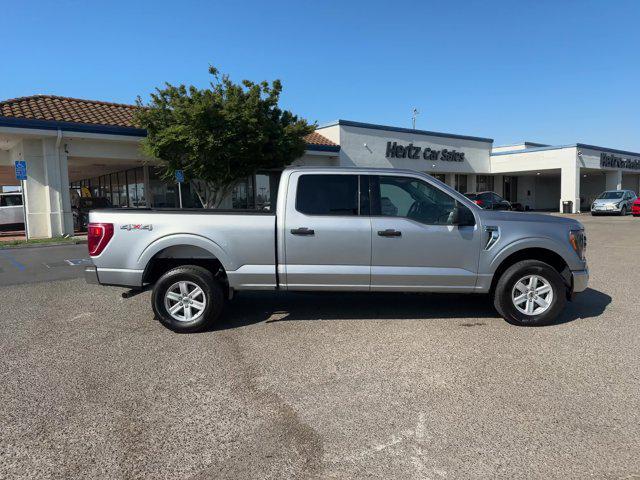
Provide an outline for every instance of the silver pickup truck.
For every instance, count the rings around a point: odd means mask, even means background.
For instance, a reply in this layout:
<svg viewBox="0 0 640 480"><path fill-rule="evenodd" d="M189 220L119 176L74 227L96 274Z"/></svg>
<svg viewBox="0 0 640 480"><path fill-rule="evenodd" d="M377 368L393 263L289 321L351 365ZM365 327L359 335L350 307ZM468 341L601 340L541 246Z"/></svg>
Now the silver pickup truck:
<svg viewBox="0 0 640 480"><path fill-rule="evenodd" d="M89 218L89 252L94 264L84 274L89 283L130 287L133 292L153 287L152 308L158 319L167 327L184 333L205 328L219 317L227 300L240 290L426 292L484 293L492 295L496 310L506 321L520 325L539 325L551 322L563 309L568 299L588 286L588 271L585 256L586 238L581 223L571 219L528 213L483 210L458 192L430 176L413 171L381 169L291 168L282 172L275 211L247 211L139 209L112 209L91 211Z"/></svg>

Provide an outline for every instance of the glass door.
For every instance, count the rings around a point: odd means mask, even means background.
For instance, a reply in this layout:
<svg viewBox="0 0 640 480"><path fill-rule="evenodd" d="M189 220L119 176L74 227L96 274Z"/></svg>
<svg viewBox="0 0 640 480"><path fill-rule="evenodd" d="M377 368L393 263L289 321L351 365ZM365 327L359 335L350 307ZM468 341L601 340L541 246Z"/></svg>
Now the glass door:
<svg viewBox="0 0 640 480"><path fill-rule="evenodd" d="M503 190L504 194L504 198L510 202L517 202L517 176L504 176L504 186Z"/></svg>

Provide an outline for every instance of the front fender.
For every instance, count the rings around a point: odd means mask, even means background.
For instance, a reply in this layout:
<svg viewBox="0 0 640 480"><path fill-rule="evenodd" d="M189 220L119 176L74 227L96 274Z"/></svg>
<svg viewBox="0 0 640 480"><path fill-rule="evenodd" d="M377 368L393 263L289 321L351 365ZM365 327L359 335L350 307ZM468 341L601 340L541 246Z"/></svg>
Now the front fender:
<svg viewBox="0 0 640 480"><path fill-rule="evenodd" d="M494 274L502 262L511 255L519 251L532 248L545 249L557 254L571 267L574 263L570 255L573 254L568 243L566 249L561 248L557 241L546 237L527 237L527 238L516 240L503 246L498 251L493 253L487 266L487 273ZM499 243L494 246L499 247ZM486 253L492 253L490 251Z"/></svg>

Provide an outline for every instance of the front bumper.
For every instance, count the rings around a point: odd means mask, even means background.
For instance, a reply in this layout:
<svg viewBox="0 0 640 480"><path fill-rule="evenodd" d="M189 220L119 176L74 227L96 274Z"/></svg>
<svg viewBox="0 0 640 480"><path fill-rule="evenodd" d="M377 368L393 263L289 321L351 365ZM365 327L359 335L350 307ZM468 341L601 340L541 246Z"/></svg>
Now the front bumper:
<svg viewBox="0 0 640 480"><path fill-rule="evenodd" d="M97 270L95 266L86 266L84 272L84 277L86 282L90 284L98 284L100 283L98 277Z"/></svg>
<svg viewBox="0 0 640 480"><path fill-rule="evenodd" d="M619 206L615 204L605 204L601 205L592 205L591 210L591 212L600 213L620 213L622 209L622 206Z"/></svg>
<svg viewBox="0 0 640 480"><path fill-rule="evenodd" d="M571 271L572 277L572 293L578 293L583 291L587 289L589 280L589 273L588 269L578 271Z"/></svg>

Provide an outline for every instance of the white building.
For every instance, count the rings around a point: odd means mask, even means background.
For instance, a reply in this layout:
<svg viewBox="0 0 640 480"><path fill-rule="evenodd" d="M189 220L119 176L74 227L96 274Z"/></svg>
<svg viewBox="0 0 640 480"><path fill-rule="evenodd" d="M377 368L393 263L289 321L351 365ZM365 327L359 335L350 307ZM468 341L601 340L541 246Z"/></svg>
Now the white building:
<svg viewBox="0 0 640 480"><path fill-rule="evenodd" d="M509 199L520 203L532 209L554 210L560 208L565 200L572 202L572 212L588 211L592 202L598 194L606 190L626 189L640 193L640 153L631 152L579 143L570 145L554 146L526 143L516 145L495 147L491 157L491 170L493 174L507 176L507 180L515 179L516 191Z"/></svg>
<svg viewBox="0 0 640 480"><path fill-rule="evenodd" d="M39 95L0 101L0 186L17 185L13 164L19 159L27 162L25 193L29 233L33 237L51 237L73 232L72 206L77 195L106 197L117 207L177 207L176 185L161 180L155 168L157 161L142 157L138 145L146 132L134 127L132 119L135 106L51 96ZM530 143L493 148L493 139L441 133L339 120L321 127L307 138L307 151L295 164L316 165L406 168L431 174L462 192L491 190L530 209L558 210L564 201L573 201L573 212L585 210L596 195L606 189L626 188L640 191L640 154L580 144L553 146ZM263 172L240 183L225 206L233 208L259 208L270 203L270 198L277 188L277 172ZM186 184L182 193L185 206L194 206L197 202Z"/></svg>

